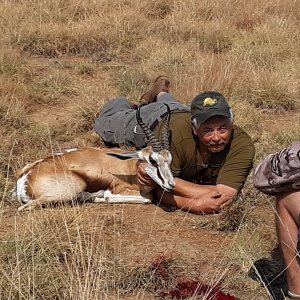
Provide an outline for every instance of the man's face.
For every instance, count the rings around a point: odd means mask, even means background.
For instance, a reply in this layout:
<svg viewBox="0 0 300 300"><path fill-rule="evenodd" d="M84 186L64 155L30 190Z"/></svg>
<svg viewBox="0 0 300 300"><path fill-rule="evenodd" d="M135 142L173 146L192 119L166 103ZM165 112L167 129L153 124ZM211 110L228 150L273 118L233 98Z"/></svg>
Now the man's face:
<svg viewBox="0 0 300 300"><path fill-rule="evenodd" d="M194 130L195 134L198 136L200 144L206 148L209 151L213 153L221 152L225 147L228 143L230 139L233 126L232 121L228 118L220 116L216 116L209 119L201 124L197 129L195 127Z"/></svg>

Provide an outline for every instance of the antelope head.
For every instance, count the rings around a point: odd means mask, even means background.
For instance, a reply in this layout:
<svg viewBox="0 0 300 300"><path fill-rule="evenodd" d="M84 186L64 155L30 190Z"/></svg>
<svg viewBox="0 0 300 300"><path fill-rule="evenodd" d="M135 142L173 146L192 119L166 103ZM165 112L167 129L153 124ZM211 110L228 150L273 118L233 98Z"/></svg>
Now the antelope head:
<svg viewBox="0 0 300 300"><path fill-rule="evenodd" d="M146 124L142 120L140 114L140 107L137 111L136 115L137 121L143 130L149 142L149 146L138 151L131 152L115 153L106 153L119 158L120 159L135 159L143 161L147 163L145 170L151 179L160 186L163 190L167 191L171 191L175 186L175 182L170 166L172 159L170 151L169 140L169 132L170 110L169 106L165 104L167 108L167 114L163 122L164 122L161 133L161 142L156 138L154 134Z"/></svg>

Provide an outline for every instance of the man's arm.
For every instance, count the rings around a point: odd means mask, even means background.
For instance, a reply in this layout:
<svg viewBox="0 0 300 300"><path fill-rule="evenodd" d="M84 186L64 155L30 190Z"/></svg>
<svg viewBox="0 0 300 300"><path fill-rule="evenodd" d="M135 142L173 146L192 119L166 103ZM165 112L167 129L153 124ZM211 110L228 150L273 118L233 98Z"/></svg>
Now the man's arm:
<svg viewBox="0 0 300 300"><path fill-rule="evenodd" d="M141 185L156 187L155 194L155 198L165 205L174 206L177 208L197 214L211 213L218 212L232 202L236 196L238 191L231 187L222 184L212 185L202 185L189 182L179 178L175 178L175 187L172 191L172 193L165 192L152 181L141 166L138 166L137 173L138 179Z"/></svg>
<svg viewBox="0 0 300 300"><path fill-rule="evenodd" d="M233 201L236 196L238 191L235 189L225 185L219 184L215 186L211 185L202 185L196 184L177 178L175 179L176 185L172 193L168 193L164 192L161 188L157 188L155 192L155 198L159 200L163 204L175 207L192 213L199 214L211 213L218 212L222 209L227 206Z"/></svg>

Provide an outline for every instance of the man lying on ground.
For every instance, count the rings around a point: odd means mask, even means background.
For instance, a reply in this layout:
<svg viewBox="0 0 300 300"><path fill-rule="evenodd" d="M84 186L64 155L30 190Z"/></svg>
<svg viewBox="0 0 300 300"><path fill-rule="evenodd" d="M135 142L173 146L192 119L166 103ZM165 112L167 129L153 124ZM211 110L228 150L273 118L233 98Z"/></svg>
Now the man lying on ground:
<svg viewBox="0 0 300 300"><path fill-rule="evenodd" d="M223 95L217 92L212 91L201 93L192 100L191 107L178 103L169 90L170 80L165 76L159 76L151 87L141 98L142 103L141 114L146 123L158 136L162 127L162 121L167 111L165 104L169 106L171 110L170 129L171 133L170 144L172 159L171 168L175 179L176 185L171 194L164 192L159 188L155 188L155 198L164 205L171 206L197 214L217 212L231 204L243 186L251 168L255 151L253 142L246 132L233 124L233 117L231 108ZM130 103L126 98L114 98L106 104L97 116L94 128L103 140L106 145L117 146L127 145L139 148L145 147L147 142L143 133L137 124L135 110L138 105ZM147 186L155 186L154 182L149 178L143 168L139 166L138 173L140 183Z"/></svg>

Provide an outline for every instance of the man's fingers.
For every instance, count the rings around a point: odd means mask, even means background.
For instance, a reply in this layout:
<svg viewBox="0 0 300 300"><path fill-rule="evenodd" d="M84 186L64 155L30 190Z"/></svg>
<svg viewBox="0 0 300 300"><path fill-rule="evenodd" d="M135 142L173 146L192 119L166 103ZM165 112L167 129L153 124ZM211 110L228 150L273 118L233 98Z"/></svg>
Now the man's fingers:
<svg viewBox="0 0 300 300"><path fill-rule="evenodd" d="M144 168L140 165L138 165L137 168L137 174L139 175L143 174L146 175L146 172Z"/></svg>
<svg viewBox="0 0 300 300"><path fill-rule="evenodd" d="M212 197L216 203L218 203L219 208L222 209L229 205L232 201L232 199L225 198L221 197L223 195L219 192L217 191L214 191L210 192L211 199Z"/></svg>
<svg viewBox="0 0 300 300"><path fill-rule="evenodd" d="M149 182L148 178L140 174L137 174L138 182L143 185L145 185Z"/></svg>
<svg viewBox="0 0 300 300"><path fill-rule="evenodd" d="M233 199L228 199L230 200L227 200L220 205L221 210L222 209L226 207L231 204L232 200Z"/></svg>
<svg viewBox="0 0 300 300"><path fill-rule="evenodd" d="M144 168L140 166L138 166L137 169L137 176L138 182L142 185L147 186L151 186L152 182L151 178L146 174L148 173L146 173Z"/></svg>

